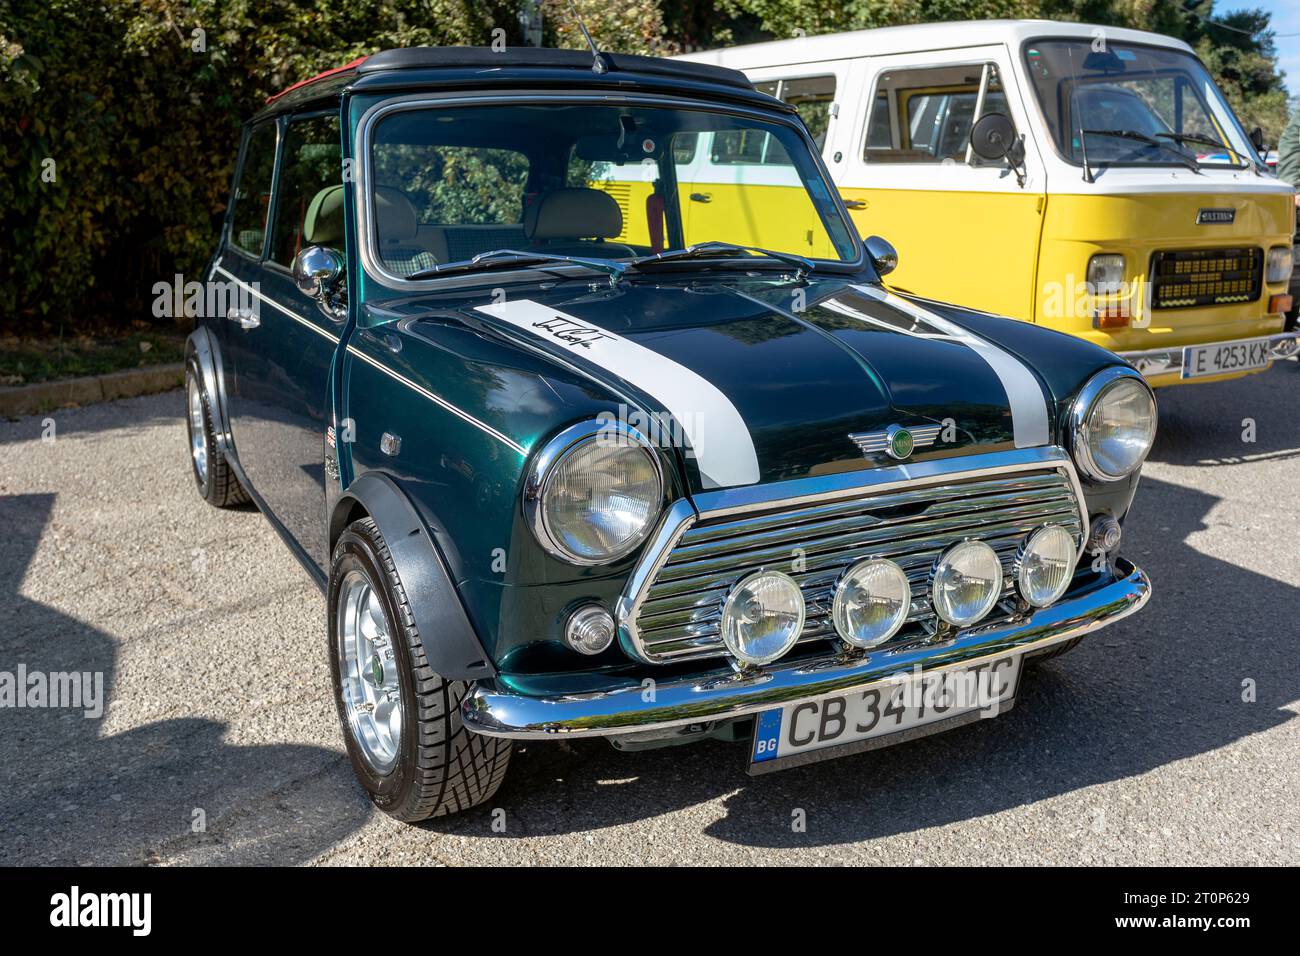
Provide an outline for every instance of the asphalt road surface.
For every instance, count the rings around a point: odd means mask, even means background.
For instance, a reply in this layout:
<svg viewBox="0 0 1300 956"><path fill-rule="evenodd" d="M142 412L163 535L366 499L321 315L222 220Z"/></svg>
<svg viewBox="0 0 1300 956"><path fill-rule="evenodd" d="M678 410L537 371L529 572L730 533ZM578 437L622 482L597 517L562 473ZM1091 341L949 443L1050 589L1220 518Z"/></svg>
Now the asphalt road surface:
<svg viewBox="0 0 1300 956"><path fill-rule="evenodd" d="M1123 552L1150 572L1155 594L1147 608L1030 675L1014 712L911 744L751 779L743 747L718 743L622 755L600 740L530 746L517 751L506 784L488 806L459 817L406 827L373 810L351 777L329 691L322 598L257 511L217 512L198 499L189 474L181 392L55 413L53 441L40 417L0 423L0 671L102 671L106 702L101 716L63 709L0 709L0 864L575 863L1141 864L1300 863L1300 371L1292 361L1244 381L1163 392L1161 431L1126 530Z"/></svg>

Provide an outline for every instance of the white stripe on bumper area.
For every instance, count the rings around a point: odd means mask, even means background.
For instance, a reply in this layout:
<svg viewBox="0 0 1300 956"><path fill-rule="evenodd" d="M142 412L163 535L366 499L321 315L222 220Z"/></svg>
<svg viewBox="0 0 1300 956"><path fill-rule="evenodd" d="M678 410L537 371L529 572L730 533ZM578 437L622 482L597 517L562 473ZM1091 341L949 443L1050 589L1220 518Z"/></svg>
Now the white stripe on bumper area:
<svg viewBox="0 0 1300 956"><path fill-rule="evenodd" d="M1014 443L1017 448L1042 446L1049 443L1050 437L1047 403L1037 378L1019 359L957 324L919 307L888 291L870 286L853 285L854 290L891 306L963 343L977 352L998 377L1007 395L1012 415Z"/></svg>
<svg viewBox="0 0 1300 956"><path fill-rule="evenodd" d="M748 427L731 401L717 388L695 372L662 355L614 333L531 300L517 300L476 307L477 311L504 321L560 349L586 359L653 397L672 414L687 436L705 488L721 488L758 483L760 474L756 453Z"/></svg>

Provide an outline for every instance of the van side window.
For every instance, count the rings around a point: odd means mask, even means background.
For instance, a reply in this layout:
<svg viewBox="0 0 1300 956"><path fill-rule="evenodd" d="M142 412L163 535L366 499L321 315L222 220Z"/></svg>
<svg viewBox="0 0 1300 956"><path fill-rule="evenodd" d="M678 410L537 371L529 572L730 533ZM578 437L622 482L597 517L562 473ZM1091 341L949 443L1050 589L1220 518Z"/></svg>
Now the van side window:
<svg viewBox="0 0 1300 956"><path fill-rule="evenodd" d="M892 124L890 112L890 98L888 92L880 90L876 94L871 110L868 128L866 148L870 150L889 149L893 147Z"/></svg>
<svg viewBox="0 0 1300 956"><path fill-rule="evenodd" d="M292 121L286 130L277 194L276 212L270 259L288 267L303 246L322 245L343 249L342 175L339 117L330 115Z"/></svg>
<svg viewBox="0 0 1300 956"><path fill-rule="evenodd" d="M270 204L277 138L276 123L269 122L253 128L246 143L245 155L238 182L235 189L229 241L239 249L258 257L262 255Z"/></svg>
<svg viewBox="0 0 1300 956"><path fill-rule="evenodd" d="M1008 113L1007 101L996 65L990 62L886 71L878 76L868 119L863 158L868 163L938 164L945 162L980 164L969 148L969 135L976 118L991 112Z"/></svg>
<svg viewBox="0 0 1300 956"><path fill-rule="evenodd" d="M732 130L713 133L710 161L715 165L792 165L788 154L780 143L768 133L756 130Z"/></svg>
<svg viewBox="0 0 1300 956"><path fill-rule="evenodd" d="M836 89L836 79L834 75L817 76L775 80L755 83L755 88L789 104L795 106L813 138L819 150L824 148Z"/></svg>

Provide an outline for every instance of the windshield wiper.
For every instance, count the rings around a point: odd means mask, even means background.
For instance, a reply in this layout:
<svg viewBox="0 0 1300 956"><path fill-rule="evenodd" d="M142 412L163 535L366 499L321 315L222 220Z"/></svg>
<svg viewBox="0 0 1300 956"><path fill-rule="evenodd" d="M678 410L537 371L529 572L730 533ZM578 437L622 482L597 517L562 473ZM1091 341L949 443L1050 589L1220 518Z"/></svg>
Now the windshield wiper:
<svg viewBox="0 0 1300 956"><path fill-rule="evenodd" d="M528 252L506 249L499 249L480 253L467 260L441 264L418 271L404 278L411 280L430 279L452 274L515 268L524 268L538 265L553 264L577 265L609 275L614 282L620 279L628 268L625 264L611 260L593 259L536 252Z"/></svg>
<svg viewBox="0 0 1300 956"><path fill-rule="evenodd" d="M1239 156L1238 152L1229 145L1214 138L1191 134L1167 132L1155 133L1155 138L1173 140L1179 143L1192 143L1214 147L1225 150L1233 156Z"/></svg>
<svg viewBox="0 0 1300 956"><path fill-rule="evenodd" d="M1195 172L1200 172L1199 163L1185 152L1175 146L1138 132L1132 130L1116 129L1081 129L1081 133L1090 135L1107 136L1134 140L1171 153L1177 157L1183 165Z"/></svg>
<svg viewBox="0 0 1300 956"><path fill-rule="evenodd" d="M737 253L746 253L754 256L773 259L794 267L801 279L815 268L813 261L799 255L774 251L760 247L743 245L720 241L710 241L690 245L683 249L658 253L634 259L628 264L633 268L640 269L660 263L668 263L692 259L725 256Z"/></svg>

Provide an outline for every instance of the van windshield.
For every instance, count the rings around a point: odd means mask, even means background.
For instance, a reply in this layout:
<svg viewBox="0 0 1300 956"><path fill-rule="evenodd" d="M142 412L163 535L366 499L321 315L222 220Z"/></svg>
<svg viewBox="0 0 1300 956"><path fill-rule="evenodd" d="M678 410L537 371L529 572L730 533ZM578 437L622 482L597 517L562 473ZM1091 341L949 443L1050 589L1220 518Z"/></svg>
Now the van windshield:
<svg viewBox="0 0 1300 956"><path fill-rule="evenodd" d="M861 248L803 137L794 127L742 115L698 109L582 104L518 104L440 108L402 108L379 118L369 142L370 251L383 269L398 277L426 276L431 268L502 250L560 256L626 261L706 243L726 243L832 262L857 262Z"/></svg>
<svg viewBox="0 0 1300 956"><path fill-rule="evenodd" d="M1069 162L1082 165L1173 165L1242 167L1250 165L1248 141L1218 88L1199 61L1186 51L1138 44L1117 44L1100 39L1031 40L1024 48L1026 66L1058 152Z"/></svg>

